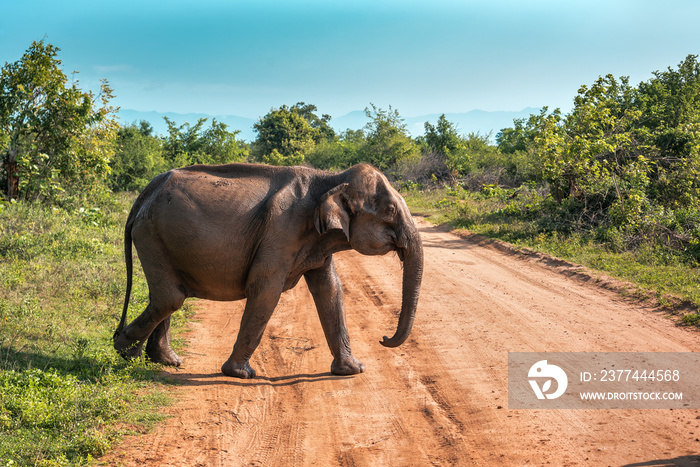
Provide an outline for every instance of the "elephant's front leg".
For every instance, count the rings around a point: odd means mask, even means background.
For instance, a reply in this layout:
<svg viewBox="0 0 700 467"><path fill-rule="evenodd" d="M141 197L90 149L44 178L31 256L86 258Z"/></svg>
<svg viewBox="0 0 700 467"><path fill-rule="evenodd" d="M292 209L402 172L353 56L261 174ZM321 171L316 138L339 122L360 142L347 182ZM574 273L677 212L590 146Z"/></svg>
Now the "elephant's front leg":
<svg viewBox="0 0 700 467"><path fill-rule="evenodd" d="M267 324L280 298L284 282L275 285L278 281L272 280L265 285L263 279L259 281L254 281L252 286L247 287L247 299L237 339L230 357L222 366L222 372L227 376L243 378L253 378L257 375L255 371L250 365L249 360L260 342Z"/></svg>
<svg viewBox="0 0 700 467"><path fill-rule="evenodd" d="M362 373L365 368L364 364L356 359L352 354L346 323L342 286L331 255L326 261L322 267L305 273L305 277L307 284L315 302L326 339L334 359L331 366L331 373L338 375L348 375Z"/></svg>

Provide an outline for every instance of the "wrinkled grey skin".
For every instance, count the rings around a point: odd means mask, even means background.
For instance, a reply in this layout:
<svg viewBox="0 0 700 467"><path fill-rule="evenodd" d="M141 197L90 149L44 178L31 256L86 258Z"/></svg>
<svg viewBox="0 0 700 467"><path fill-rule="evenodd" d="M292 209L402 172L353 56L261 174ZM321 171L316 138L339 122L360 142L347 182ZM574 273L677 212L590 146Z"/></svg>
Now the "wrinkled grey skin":
<svg viewBox="0 0 700 467"><path fill-rule="evenodd" d="M382 255L395 250L404 264L402 307L395 335L380 342L386 347L400 346L409 336L415 315L423 269L423 252L421 240L404 200L379 171L364 163L341 173L329 173L302 167L275 167L246 164L231 164L220 166L194 166L173 170L155 177L138 197L128 217L125 230L125 248L127 271L127 289L122 318L114 335L114 347L126 358L138 356L146 339L146 353L151 360L178 367L182 362L170 346L170 316L189 297L223 301L247 299L237 339L230 357L222 366L223 374L249 379L257 375L249 363L282 292L292 288L304 276L313 297L333 359L331 370L333 374L345 375L363 372L365 367L351 352L346 324L342 286L335 268L332 253L352 249L366 255ZM132 241L137 250L148 283L150 303L142 314L125 327L132 276Z"/></svg>

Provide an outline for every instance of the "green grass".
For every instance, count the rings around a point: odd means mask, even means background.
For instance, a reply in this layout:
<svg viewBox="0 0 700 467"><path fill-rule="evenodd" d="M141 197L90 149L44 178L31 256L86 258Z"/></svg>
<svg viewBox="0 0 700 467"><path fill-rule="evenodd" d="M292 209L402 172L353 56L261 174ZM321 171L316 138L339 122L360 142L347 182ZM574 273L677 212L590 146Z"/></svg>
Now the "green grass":
<svg viewBox="0 0 700 467"><path fill-rule="evenodd" d="M481 193L468 192L461 189L441 189L422 192L413 190L403 195L414 213L425 216L432 223L449 225L491 238L502 240L520 248L530 248L604 273L609 276L636 284L637 290L632 292L644 297L652 296L662 305L671 310L682 309L682 321L687 324L700 324L700 269L694 257L682 251L677 251L651 239L640 243L633 248L623 246L619 232L588 232L571 228L577 219L567 219L565 214L553 214L545 209L544 199L535 188L522 187L516 190L507 190L487 185Z"/></svg>
<svg viewBox="0 0 700 467"><path fill-rule="evenodd" d="M167 382L159 373L159 367L142 360L124 362L113 349L111 337L120 317L125 285L123 254L123 226L134 196L126 194L102 199L94 206L59 208L27 203L0 203L0 465L83 465L103 453L126 433L146 431L159 419L158 409L169 402ZM136 259L134 285L130 306L130 320L142 311L147 303L148 290ZM181 325L185 319L179 311L173 320Z"/></svg>

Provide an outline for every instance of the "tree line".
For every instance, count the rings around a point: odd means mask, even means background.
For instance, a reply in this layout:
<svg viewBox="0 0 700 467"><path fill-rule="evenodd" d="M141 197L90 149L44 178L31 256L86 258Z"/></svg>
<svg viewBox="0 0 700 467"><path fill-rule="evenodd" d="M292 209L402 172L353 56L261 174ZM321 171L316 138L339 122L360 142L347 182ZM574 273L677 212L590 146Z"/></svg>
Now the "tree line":
<svg viewBox="0 0 700 467"><path fill-rule="evenodd" d="M633 87L627 77L601 76L593 84L580 86L572 112L564 116L557 108L551 112L546 108L526 119L515 120L513 127L501 130L496 137L499 152L534 161L534 179L547 187L548 198L540 205L547 208L544 213L557 230L568 232L574 230L594 233L599 240L625 248L651 243L661 244L685 255L696 265L700 263L700 66L697 55L689 55L676 67L654 72L652 78Z"/></svg>
<svg viewBox="0 0 700 467"><path fill-rule="evenodd" d="M4 64L0 78L0 150L3 164L0 168L0 185L4 198L61 202L89 194L100 188L115 190L140 190L154 176L166 170L191 164L217 164L242 161L279 165L308 165L324 169L344 169L360 162L369 162L396 178L403 177L418 180L457 180L468 168L469 152L477 149L495 152L496 148L488 144L488 136L459 134L455 125L441 117L436 126L426 123L425 137L412 138L397 110L380 108L372 104L365 109L369 122L364 129L336 132L329 124L331 116L318 114L317 107L303 102L273 109L255 123L256 139L249 144L236 138L240 132L216 120L199 119L195 122L179 125L166 118L167 135L155 135L151 123L144 121L121 125L117 121L117 109L110 105L114 90L104 80L98 93L82 90L74 74L70 79L62 70L57 47L38 40L32 44L19 61Z"/></svg>
<svg viewBox="0 0 700 467"><path fill-rule="evenodd" d="M156 135L148 121L119 125L110 102L114 92L105 80L97 93L81 90L75 76L70 79L62 72L57 47L40 40L32 44L20 60L4 65L0 79L0 152L3 158L0 181L4 198L62 202L101 190L140 190L155 175L171 168L200 163L256 162L277 165L305 165L339 171L361 162L369 162L406 188L447 185L479 190L484 186L537 186L544 194L538 209L548 209L548 218L557 220L557 229L615 230L634 236L663 234L686 247L694 241L700 244L700 66L696 55L690 55L675 68L654 72L652 78L635 86L625 77L603 76L578 90L572 111L564 116L559 109L541 111L498 132L492 145L490 135L464 134L442 114L434 125L426 121L423 135L413 138L396 108L383 109L371 104L364 110L369 121L363 129L336 132L330 125L331 116L319 114L316 106L301 102L272 109L255 123L256 139L249 144L236 138L239 133L220 122L203 119L180 125L166 118L168 135Z"/></svg>

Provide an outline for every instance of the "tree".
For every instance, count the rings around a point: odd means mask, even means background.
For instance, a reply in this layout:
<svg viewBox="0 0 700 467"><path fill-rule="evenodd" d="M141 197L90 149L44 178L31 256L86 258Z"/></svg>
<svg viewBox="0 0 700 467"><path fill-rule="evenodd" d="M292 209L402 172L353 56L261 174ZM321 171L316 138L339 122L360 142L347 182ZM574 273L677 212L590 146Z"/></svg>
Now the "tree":
<svg viewBox="0 0 700 467"><path fill-rule="evenodd" d="M563 118L558 110L550 114L544 107L539 115L531 115L527 121L516 119L514 128L502 130L497 137L500 151L514 157L535 155L537 163L529 165L541 175L533 178L546 181L555 204L544 199L542 206L549 215L542 218L542 226L558 230L585 229L618 248L624 244L634 247L641 243L654 242L688 256L696 265L699 257L700 232L698 228L700 216L700 65L696 55L689 55L677 67L653 73L653 78L634 87L630 85L627 77L600 76L594 83L580 87L572 112Z"/></svg>
<svg viewBox="0 0 700 467"><path fill-rule="evenodd" d="M141 121L139 125L133 124L121 127L118 131L117 140L117 147L113 158L110 163L111 170L110 177L110 185L113 190L141 190L156 175L169 168L164 155L162 140L152 134L153 130L152 126L146 121Z"/></svg>
<svg viewBox="0 0 700 467"><path fill-rule="evenodd" d="M210 129L202 130L208 118L200 118L193 126L186 122L179 126L171 119L164 117L168 128L168 134L165 138L163 144L164 154L171 168L194 164L220 164L243 161L247 155L247 147L243 142L235 140L240 130L229 131L227 125L213 119Z"/></svg>
<svg viewBox="0 0 700 467"><path fill-rule="evenodd" d="M637 106L637 89L629 85L629 78L623 77L618 80L611 75L599 78L590 86L581 86L575 99L573 111L561 122L543 116L538 141L543 145L544 177L550 184L553 195L557 201L573 198L595 217L603 213L619 224L634 224L650 209L648 185L654 164L650 156L656 151L646 143L646 132L643 127L642 113Z"/></svg>
<svg viewBox="0 0 700 467"><path fill-rule="evenodd" d="M291 112L296 112L308 122L312 129L316 130L313 136L316 144L326 141L333 141L336 137L335 131L333 129L328 123L331 119L331 115L324 114L320 117L316 116L317 106L300 102L291 107Z"/></svg>
<svg viewBox="0 0 700 467"><path fill-rule="evenodd" d="M242 162L248 156L248 146L242 141L236 139L237 135L240 134L240 130L229 131L227 125L213 118L211 127L204 131L201 137L202 146L202 150L206 157L201 159L200 163L218 164L222 164L234 162Z"/></svg>
<svg viewBox="0 0 700 467"><path fill-rule="evenodd" d="M67 186L79 184L90 175L95 175L99 178L106 173L117 126L113 115L115 109L109 106L112 90L106 81L102 82L99 95L79 90L77 80L68 86L68 79L61 69L61 62L57 57L60 49L42 40L31 45L19 61L5 64L0 75L0 131L2 144L5 192L9 199L26 198L31 200L39 197L53 198Z"/></svg>
<svg viewBox="0 0 700 467"><path fill-rule="evenodd" d="M357 130L347 129L332 140L324 140L317 144L305 157L305 161L317 168L335 170L344 170L363 161L364 157L365 136L363 130Z"/></svg>
<svg viewBox="0 0 700 467"><path fill-rule="evenodd" d="M451 183L469 171L471 159L470 156L469 145L474 146L476 141L479 139L478 135L472 134L467 142L459 133L455 124L447 120L444 113L439 117L435 126L426 121L424 125L425 131L424 139L430 151L437 155L447 168ZM477 150L481 149L475 147L471 149Z"/></svg>
<svg viewBox="0 0 700 467"><path fill-rule="evenodd" d="M168 127L168 134L164 139L163 146L165 158L169 161L171 166L180 166L192 164L191 159L197 157L203 146L200 133L208 118L201 118L192 126L188 121L180 125L167 117L163 117Z"/></svg>
<svg viewBox="0 0 700 467"><path fill-rule="evenodd" d="M654 72L654 77L646 82L640 83L637 104L644 117L643 121L648 145L654 148L651 156L656 166L654 171L650 173L653 196L660 202L669 207L693 206L700 209L700 64L697 60L698 55L688 55L684 61L679 64L677 69L669 68L665 71Z"/></svg>
<svg viewBox="0 0 700 467"><path fill-rule="evenodd" d="M418 154L418 149L408 133L403 119L396 110L391 108L384 110L370 103L371 108L365 108L365 114L371 121L366 124L366 138L365 153L369 161L382 171L395 167L397 163L417 158Z"/></svg>
<svg viewBox="0 0 700 467"><path fill-rule="evenodd" d="M688 55L685 60L678 65L678 69L669 68L664 71L653 72L654 78L639 84L638 104L645 116L644 126L654 130L666 128L675 128L687 124L700 123L700 64L697 60L698 55Z"/></svg>
<svg viewBox="0 0 700 467"><path fill-rule="evenodd" d="M424 126L425 130L425 142L431 150L444 155L459 148L463 141L459 133L455 124L447 120L445 114L441 114L435 126L429 122L425 122Z"/></svg>
<svg viewBox="0 0 700 467"><path fill-rule="evenodd" d="M319 128L313 128L303 113L316 108L300 103L291 108L284 105L278 109L273 109L255 124L254 128L258 135L253 147L253 155L256 160L273 165L297 165L303 163L305 154L313 148L319 138Z"/></svg>
<svg viewBox="0 0 700 467"><path fill-rule="evenodd" d="M522 118L513 120L513 127L501 129L496 136L496 141L498 149L505 154L512 154L518 151L525 151L534 138L534 133L528 124L528 120Z"/></svg>

